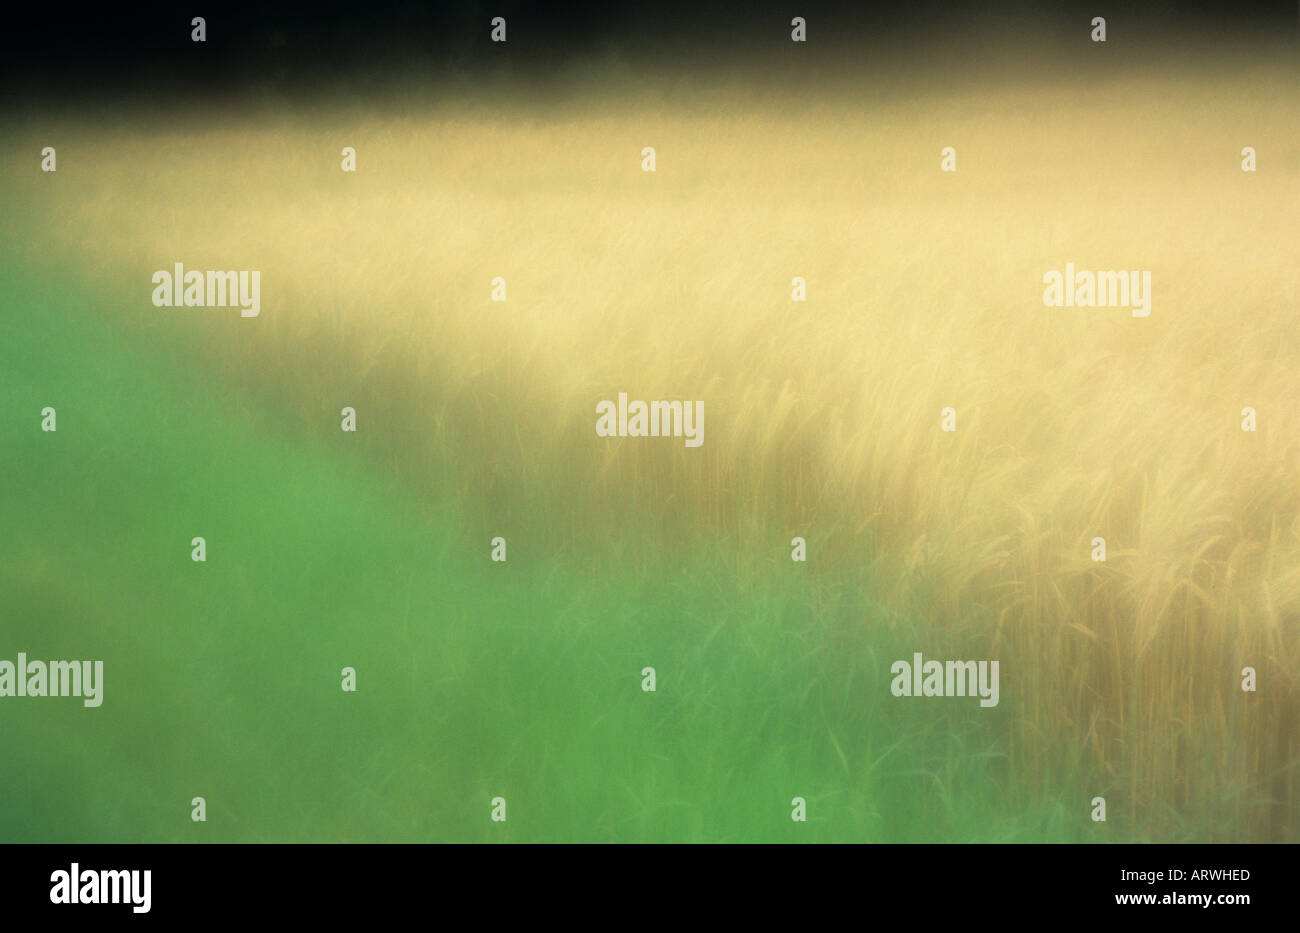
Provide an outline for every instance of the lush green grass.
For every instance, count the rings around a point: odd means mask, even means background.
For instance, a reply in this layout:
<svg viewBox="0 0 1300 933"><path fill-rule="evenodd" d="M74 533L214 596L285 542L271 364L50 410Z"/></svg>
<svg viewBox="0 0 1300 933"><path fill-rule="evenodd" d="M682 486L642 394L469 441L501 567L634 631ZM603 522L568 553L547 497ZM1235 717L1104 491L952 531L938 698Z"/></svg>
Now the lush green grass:
<svg viewBox="0 0 1300 933"><path fill-rule="evenodd" d="M536 514L506 530L511 560L493 565L487 543L466 532L465 502L436 502L393 484L351 435L291 440L258 398L223 379L192 331L124 324L123 307L77 283L13 270L2 272L0 452L5 479L0 656L104 659L105 705L89 710L73 699L9 699L1 703L0 839L11 841L1059 840L1110 836L1082 818L1089 792L1082 784L1031 796L1006 769L999 724L1017 711L1015 681L1004 677L1000 707L981 711L974 700L899 700L888 694L888 663L917 649L916 624L876 605L870 567L827 589L788 559L787 541L744 542L760 571L736 571L735 540L648 559L634 545L643 531L630 521L598 567L547 555L554 515ZM47 404L58 409L58 432L41 433L39 411ZM341 692L339 672L346 665L358 669L358 693ZM190 822L190 798L207 797L208 823ZM490 799L508 798L507 824L489 821ZM207 537L208 562L190 561L190 538ZM808 823L790 821L790 800L808 799ZM657 668L658 692L642 693L640 670Z"/></svg>

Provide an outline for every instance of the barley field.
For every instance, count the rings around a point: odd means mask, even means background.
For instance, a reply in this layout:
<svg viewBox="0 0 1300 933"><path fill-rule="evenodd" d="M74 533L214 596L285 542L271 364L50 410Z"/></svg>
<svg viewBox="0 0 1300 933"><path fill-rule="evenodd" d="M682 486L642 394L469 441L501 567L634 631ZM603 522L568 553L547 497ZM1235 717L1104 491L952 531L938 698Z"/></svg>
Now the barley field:
<svg viewBox="0 0 1300 933"><path fill-rule="evenodd" d="M3 178L4 541L0 572L7 652L106 659L104 707L0 705L2 735L0 836L7 841L1300 841L1300 104L1296 69L1265 59L1207 73L1127 71L1086 81L938 83L820 94L613 78L595 90L539 101L498 93L302 110L264 101L235 120L218 112L14 120ZM889 664L919 651L928 658L999 659L1001 702L891 696ZM596 437L595 404L618 396L704 400L704 443ZM261 269L261 315L222 308L154 308L150 276L181 261L189 269ZM1151 270L1151 310L1044 307L1042 275L1065 266ZM35 172L41 146L58 146L58 172ZM508 824L485 819L496 794L511 802ZM188 820L189 799L203 793L210 821ZM58 408L57 433L37 430L44 405ZM205 533L208 563L191 562L188 542ZM357 668L358 692L339 691L342 666ZM790 822L792 797L807 798L808 823ZM357 172L340 172L341 147L357 149ZM357 410L356 434L339 431L343 406ZM506 563L488 559L494 536L508 540ZM956 148L957 172L940 172L942 147ZM1260 153L1257 173L1240 170L1246 145ZM645 665L658 670L656 693L639 689ZM808 562L791 561L793 537L807 539ZM806 279L807 301L791 301L793 277Z"/></svg>

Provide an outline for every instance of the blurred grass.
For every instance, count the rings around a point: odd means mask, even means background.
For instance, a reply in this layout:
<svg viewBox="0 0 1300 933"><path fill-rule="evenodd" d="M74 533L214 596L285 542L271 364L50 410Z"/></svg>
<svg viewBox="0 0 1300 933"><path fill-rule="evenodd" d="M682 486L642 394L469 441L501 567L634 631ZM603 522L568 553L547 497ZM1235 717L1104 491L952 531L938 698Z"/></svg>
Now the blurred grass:
<svg viewBox="0 0 1300 933"><path fill-rule="evenodd" d="M60 173L36 178L36 157L9 156L10 260L34 271L7 293L12 411L5 471L45 496L10 524L42 549L6 566L17 635L35 639L33 618L72 628L92 604L41 609L78 569L123 590L92 605L162 639L160 666L194 643L195 710L170 728L205 732L210 707L232 719L210 739L249 772L228 768L196 737L193 764L160 766L185 802L199 762L227 782L243 816L229 838L477 838L493 829L466 800L512 799L508 838L691 838L1036 839L1295 841L1300 817L1300 519L1296 241L1300 177L1294 66L1242 59L1235 67L983 86L927 84L922 94L753 95L742 88L606 91L540 109L504 94L375 116L344 108L134 120L114 127L67 121L15 127L15 154L59 144ZM888 663L913 652L1002 660L1002 703L995 711L888 699ZM594 402L617 393L706 400L703 448L594 438ZM148 306L149 274L172 264L263 270L263 317ZM1042 308L1041 273L1065 264L1153 270L1152 315ZM78 386L55 439L32 434L58 371ZM301 736L259 702L254 685L275 670L292 678L275 699L307 717ZM215 528L198 604L187 545L197 523ZM337 668L368 651L361 694L336 711ZM217 698L203 677L239 678L236 657L258 672ZM509 569L486 567L489 538L510 539ZM806 828L788 824L794 794L815 800ZM81 286L51 294L35 284L76 270ZM661 693L642 697L637 671L659 667ZM1087 822L1088 800L1107 796L1110 824ZM810 564L788 561L792 535L809 537ZM358 435L337 430L342 405L358 408ZM941 146L957 146L957 175L937 171ZM1257 175L1239 172L1243 144L1261 152ZM789 302L791 276L808 277L808 304ZM337 170L343 144L359 151L355 177ZM641 146L658 147L659 172L639 172ZM1239 691L1243 665L1260 669L1260 692ZM1261 412L1257 435L1238 430L1244 405ZM958 433L938 432L942 406L958 409ZM494 275L508 278L509 302L488 302ZM1108 538L1109 562L1088 560L1093 536ZM91 447L74 440L78 419L96 427ZM66 828L103 825L81 812Z"/></svg>
<svg viewBox="0 0 1300 933"><path fill-rule="evenodd" d="M57 406L59 431L44 435L30 417L4 421L3 468L17 493L5 496L4 644L35 658L92 657L105 660L105 703L91 712L73 700L7 700L0 708L7 753L0 761L0 837L6 841L993 840L1079 837L1079 822L1025 809L998 791L1005 766L990 716L975 706L909 708L888 695L888 661L912 651L912 633L868 598L870 574L855 575L861 587L819 594L800 566L784 562L780 574L730 575L713 548L591 576L547 553L544 520L510 535L511 561L490 565L486 540L472 540L454 502L431 506L374 472L342 434L331 443L293 443L273 434L236 384L218 386L174 336L144 344L104 312L116 299L33 278L6 263L0 281L9 308L41 311L4 316L2 371L6 411ZM506 826L489 823L487 801L499 793L510 801ZM791 824L788 801L797 794L809 800L809 823ZM345 665L358 668L359 693L342 694L337 673ZM207 797L209 823L189 822L189 799ZM208 563L190 562L189 539L207 537ZM618 554L643 533L633 525L608 544ZM658 669L659 691L642 694L640 669Z"/></svg>

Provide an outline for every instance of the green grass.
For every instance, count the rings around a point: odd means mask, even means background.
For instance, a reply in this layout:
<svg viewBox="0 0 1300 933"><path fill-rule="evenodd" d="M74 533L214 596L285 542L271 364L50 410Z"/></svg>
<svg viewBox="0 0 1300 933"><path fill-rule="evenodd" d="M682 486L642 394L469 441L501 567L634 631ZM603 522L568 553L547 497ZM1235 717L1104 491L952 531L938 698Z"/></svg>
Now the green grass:
<svg viewBox="0 0 1300 933"><path fill-rule="evenodd" d="M431 499L395 484L356 436L294 437L260 397L233 384L202 351L202 332L129 322L126 302L94 297L87 284L6 265L0 277L5 313L0 318L0 461L4 474L0 655L105 660L104 706L86 710L77 699L7 699L0 704L0 840L8 842L285 841L1060 841L1110 838L1085 819L1089 788L1053 786L1036 795L1006 769L1003 718L1017 715L1015 680L1004 677L1000 707L981 711L974 700L898 700L889 695L888 663L917 649L924 606L908 619L877 604L869 566L826 588L788 557L788 541L719 541L711 548L637 548L646 532L631 515L599 564L577 565L547 551L558 517L511 503L510 561L495 565L463 516L484 504ZM432 470L472 470L451 439ZM489 821L490 799L508 798L508 823ZM341 667L358 669L358 693L340 691ZM190 538L207 537L208 562L190 561ZM39 431L43 406L58 408L57 433ZM790 821L790 799L808 799L808 823ZM207 798L208 823L190 821L190 799ZM640 670L657 667L658 692L642 693Z"/></svg>

